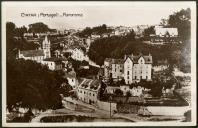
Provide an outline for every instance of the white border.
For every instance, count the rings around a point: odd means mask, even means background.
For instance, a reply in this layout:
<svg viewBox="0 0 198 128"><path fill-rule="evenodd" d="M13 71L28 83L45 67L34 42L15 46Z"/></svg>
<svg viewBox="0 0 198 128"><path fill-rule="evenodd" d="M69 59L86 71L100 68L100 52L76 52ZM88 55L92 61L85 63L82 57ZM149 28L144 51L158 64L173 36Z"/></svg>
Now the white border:
<svg viewBox="0 0 198 128"><path fill-rule="evenodd" d="M83 126L192 126L196 125L196 111L196 101L197 96L196 89L196 59L196 22L196 2L185 2L191 9L191 75L192 73L191 81L192 85L191 89L191 95L192 101L191 99L192 107L192 122L145 122L125 123L115 123L117 122L110 123L106 122L104 123L100 122L88 123L6 123L6 28L6 19L5 10L7 5L15 6L20 5L22 4L31 6L35 3L40 3L40 5L44 4L50 6L55 6L53 5L60 6L60 7L65 5L62 3L66 3L66 2L29 2L31 1L25 2L12 2L8 1L10 2L2 2L2 31L1 29L2 37L2 126L5 127L28 127L32 126L36 127L57 126L68 126L72 127ZM67 1L67 6L68 4L72 6L77 5L83 6L85 5L89 6L98 5L106 6L114 4L115 5L126 5L130 2L120 2L122 1L116 2L94 2L96 1L90 2L81 2L77 1L79 2L68 2ZM136 5L140 5L148 3L149 2L145 2L141 1L142 2L132 2L138 4ZM163 4L162 0L160 3L160 1L158 2L152 2L155 3Z"/></svg>

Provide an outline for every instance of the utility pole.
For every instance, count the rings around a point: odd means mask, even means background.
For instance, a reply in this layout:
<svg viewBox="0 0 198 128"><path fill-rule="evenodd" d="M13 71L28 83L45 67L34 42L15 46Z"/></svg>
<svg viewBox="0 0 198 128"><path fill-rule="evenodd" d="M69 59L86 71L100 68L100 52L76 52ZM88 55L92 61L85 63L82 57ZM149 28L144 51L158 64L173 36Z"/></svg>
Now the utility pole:
<svg viewBox="0 0 198 128"><path fill-rule="evenodd" d="M112 96L109 97L110 105L110 119L111 117L111 104Z"/></svg>

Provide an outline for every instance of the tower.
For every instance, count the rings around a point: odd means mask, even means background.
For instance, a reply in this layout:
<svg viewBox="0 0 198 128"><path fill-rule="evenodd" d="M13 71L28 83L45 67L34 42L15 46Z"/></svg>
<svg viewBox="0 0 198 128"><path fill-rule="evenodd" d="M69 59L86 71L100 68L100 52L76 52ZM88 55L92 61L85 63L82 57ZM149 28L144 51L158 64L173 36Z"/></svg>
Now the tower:
<svg viewBox="0 0 198 128"><path fill-rule="evenodd" d="M50 42L47 37L48 36L45 36L45 40L44 38L42 45L42 48L44 52L45 57L43 58L50 58L51 57L50 48Z"/></svg>

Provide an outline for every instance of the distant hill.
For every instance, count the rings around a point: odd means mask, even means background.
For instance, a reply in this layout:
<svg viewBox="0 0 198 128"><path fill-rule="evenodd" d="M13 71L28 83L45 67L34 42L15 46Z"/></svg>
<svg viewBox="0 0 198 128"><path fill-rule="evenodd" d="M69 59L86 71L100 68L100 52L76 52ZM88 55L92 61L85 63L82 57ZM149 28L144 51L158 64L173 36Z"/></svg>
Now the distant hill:
<svg viewBox="0 0 198 128"><path fill-rule="evenodd" d="M107 28L107 27L104 23L103 25L94 27L93 28L87 27L83 30L77 34L78 36L83 37L87 37L91 35L92 34L102 35L102 34L106 33L110 33L114 30Z"/></svg>

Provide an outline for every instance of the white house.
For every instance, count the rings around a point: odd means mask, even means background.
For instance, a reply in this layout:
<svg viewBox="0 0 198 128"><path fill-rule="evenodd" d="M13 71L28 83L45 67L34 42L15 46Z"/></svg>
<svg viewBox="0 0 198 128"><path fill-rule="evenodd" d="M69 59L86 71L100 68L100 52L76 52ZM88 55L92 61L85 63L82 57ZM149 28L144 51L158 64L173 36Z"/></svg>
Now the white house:
<svg viewBox="0 0 198 128"><path fill-rule="evenodd" d="M47 58L45 59L41 62L43 65L47 65L50 70L62 70L63 68L63 63L62 62L67 60L63 58L62 58Z"/></svg>
<svg viewBox="0 0 198 128"><path fill-rule="evenodd" d="M150 36L151 38L151 42L178 42L179 40L178 29L176 28L170 28L159 26L155 26L155 34L151 34Z"/></svg>
<svg viewBox="0 0 198 128"><path fill-rule="evenodd" d="M97 79L84 79L79 85L77 91L77 93L78 99L84 102L89 104L93 104L97 105L97 101L98 93L100 86L100 81Z"/></svg>
<svg viewBox="0 0 198 128"><path fill-rule="evenodd" d="M71 50L72 55L70 56L75 60L81 61L86 60L87 62L88 58L85 52L80 48L75 48Z"/></svg>
<svg viewBox="0 0 198 128"><path fill-rule="evenodd" d="M147 56L141 54L137 56L133 56L133 54L128 56L126 55L125 55L124 72L124 77L126 84L130 84L134 82L138 82L142 79L147 80L151 80L152 66L152 56L150 54Z"/></svg>
<svg viewBox="0 0 198 128"><path fill-rule="evenodd" d="M142 55L142 54L135 56L132 54L130 55L125 55L124 59L120 59L106 58L104 62L104 77L107 79L112 78L120 80L120 79L124 78L126 84L130 84L135 82L139 82L142 79L149 80L147 81L151 80L152 64L152 57L149 53L149 55Z"/></svg>
<svg viewBox="0 0 198 128"><path fill-rule="evenodd" d="M76 89L78 84L78 79L77 81L76 73L72 67L72 71L71 71L67 73L65 73L65 78L67 78L69 85L71 85L73 89Z"/></svg>

